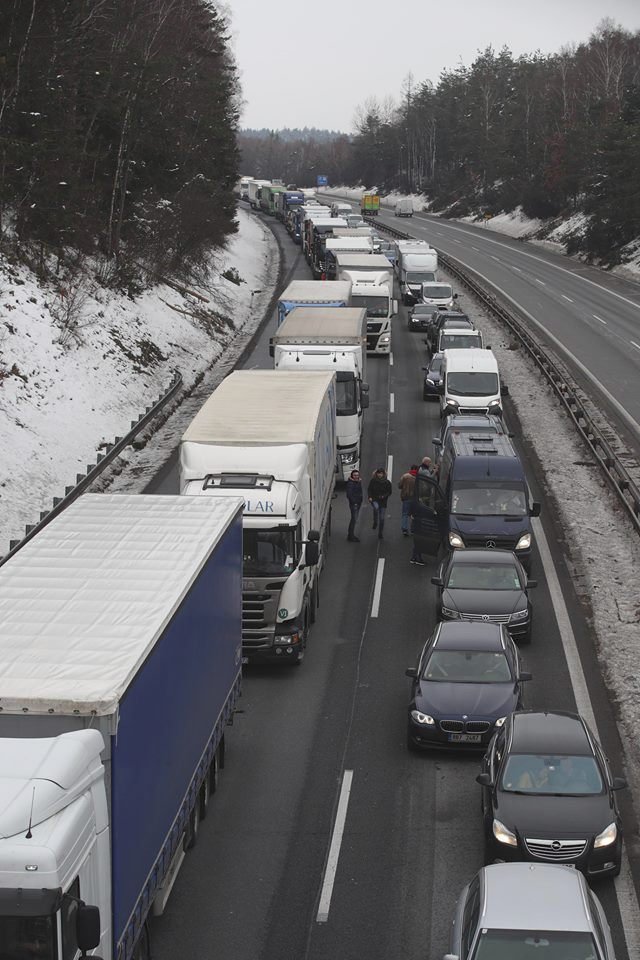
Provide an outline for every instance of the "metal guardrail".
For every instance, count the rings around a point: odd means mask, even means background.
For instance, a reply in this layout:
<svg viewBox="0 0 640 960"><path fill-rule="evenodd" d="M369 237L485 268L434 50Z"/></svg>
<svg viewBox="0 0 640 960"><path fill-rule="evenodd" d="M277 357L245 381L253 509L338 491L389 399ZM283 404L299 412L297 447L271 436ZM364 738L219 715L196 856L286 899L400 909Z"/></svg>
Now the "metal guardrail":
<svg viewBox="0 0 640 960"><path fill-rule="evenodd" d="M177 371L165 392L134 421L131 421L131 428L125 436L115 438L114 442L106 445L106 453L98 453L96 465L88 464L86 474L77 474L76 483L66 487L64 496L60 498L54 497L51 510L41 512L39 522L27 525L25 535L22 539L10 541L10 549L0 560L1 566L87 489L113 460L129 445L136 436L160 411L176 393L182 384L182 375Z"/></svg>
<svg viewBox="0 0 640 960"><path fill-rule="evenodd" d="M563 372L538 339L491 293L468 272L457 259L438 251L438 257L443 266L456 277L469 292L473 294L490 313L505 325L524 347L543 374L560 400L583 440L589 448L636 530L640 535L640 487L632 478L598 425L586 410L577 387ZM386 225L375 218L365 217L366 222L398 239L415 239L408 234Z"/></svg>

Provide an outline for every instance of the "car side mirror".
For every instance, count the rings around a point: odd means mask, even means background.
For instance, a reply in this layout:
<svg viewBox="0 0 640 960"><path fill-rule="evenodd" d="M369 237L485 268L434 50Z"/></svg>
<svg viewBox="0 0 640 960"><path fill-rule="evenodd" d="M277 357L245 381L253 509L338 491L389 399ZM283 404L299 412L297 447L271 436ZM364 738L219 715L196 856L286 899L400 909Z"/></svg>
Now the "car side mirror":
<svg viewBox="0 0 640 960"><path fill-rule="evenodd" d="M527 579L527 584L526 582L527 589L532 589L537 588L538 584L537 580L533 579Z"/></svg>
<svg viewBox="0 0 640 960"><path fill-rule="evenodd" d="M508 396L509 394L509 389L507 385L505 384L501 384L500 389L500 396Z"/></svg>
<svg viewBox="0 0 640 960"><path fill-rule="evenodd" d="M431 579L431 583L436 586L441 587L445 586L442 578L438 576L432 576Z"/></svg>
<svg viewBox="0 0 640 960"><path fill-rule="evenodd" d="M98 907L81 902L77 904L76 915L76 938L77 946L83 954L97 947L100 943L101 935L100 911Z"/></svg>
<svg viewBox="0 0 640 960"><path fill-rule="evenodd" d="M484 772L477 775L476 782L480 785L484 787L493 787L493 782L491 776L488 772Z"/></svg>
<svg viewBox="0 0 640 960"><path fill-rule="evenodd" d="M490 350L491 350L491 345L486 345L485 349Z"/></svg>
<svg viewBox="0 0 640 960"><path fill-rule="evenodd" d="M440 447L442 446L442 442L441 438L437 437L434 437L432 441L434 447Z"/></svg>
<svg viewBox="0 0 640 960"><path fill-rule="evenodd" d="M456 300L458 299L458 294L456 293L453 294L453 299Z"/></svg>
<svg viewBox="0 0 640 960"><path fill-rule="evenodd" d="M422 366L421 369L426 372L429 368L426 366Z"/></svg>
<svg viewBox="0 0 640 960"><path fill-rule="evenodd" d="M417 678L418 672L416 668L407 668L405 671L405 675L408 677L413 678Z"/></svg>
<svg viewBox="0 0 640 960"><path fill-rule="evenodd" d="M518 678L520 682L524 682L531 681L532 679L532 674L529 672L524 672L520 673L519 678Z"/></svg>
<svg viewBox="0 0 640 960"><path fill-rule="evenodd" d="M540 502L533 501L531 506L530 513L530 517L539 517L541 512L541 506Z"/></svg>
<svg viewBox="0 0 640 960"><path fill-rule="evenodd" d="M628 784L627 785L627 780L623 777L615 777L613 780L612 789L615 791L627 788Z"/></svg>

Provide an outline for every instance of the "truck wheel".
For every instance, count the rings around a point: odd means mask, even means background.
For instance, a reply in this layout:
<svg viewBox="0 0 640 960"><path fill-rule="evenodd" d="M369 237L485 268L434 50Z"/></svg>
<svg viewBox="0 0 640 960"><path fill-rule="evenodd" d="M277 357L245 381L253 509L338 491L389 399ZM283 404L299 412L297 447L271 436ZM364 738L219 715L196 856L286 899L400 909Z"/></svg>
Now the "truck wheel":
<svg viewBox="0 0 640 960"><path fill-rule="evenodd" d="M196 844L198 837L200 822L200 815L199 800L197 800L195 806L190 815L187 829L185 833L184 844L184 848L185 852L194 848Z"/></svg>

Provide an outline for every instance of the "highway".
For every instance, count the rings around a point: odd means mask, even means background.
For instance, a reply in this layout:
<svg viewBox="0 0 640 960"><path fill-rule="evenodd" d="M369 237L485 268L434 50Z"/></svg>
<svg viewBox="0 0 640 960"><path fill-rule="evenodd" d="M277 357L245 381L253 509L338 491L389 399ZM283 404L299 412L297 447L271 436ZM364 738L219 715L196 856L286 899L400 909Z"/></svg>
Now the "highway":
<svg viewBox="0 0 640 960"><path fill-rule="evenodd" d="M164 916L152 924L154 960L172 960L182 955L229 960L438 960L446 951L456 895L482 864L482 835L477 756L411 755L404 744L409 683L405 676L435 623L434 561L421 568L409 564L410 541L401 536L398 479L410 463L428 453L439 423L438 406L421 402L421 340L408 332L403 310L394 323L392 364L382 358L369 358L370 407L367 413L362 469L365 481L379 464L390 468L393 489L384 541L375 540L368 511L361 514L358 545L346 541L348 513L342 488L334 501L331 546L321 585L321 608L302 667L247 669L240 711L227 735L227 765L195 848L186 858ZM575 693L592 708L615 774L621 772L621 752L613 712L597 668L592 635L561 559L554 550L553 515L544 503L539 536L553 558L534 556L534 642L523 653L532 676L526 706L536 709L576 709ZM547 288L536 287L532 266L520 277L512 244L498 244L495 269L510 296L522 297L526 310L547 311L551 331L573 343L586 364L599 358L600 375L610 377L602 358L603 332L584 320L580 336L570 331L567 318L577 316L580 279L563 288L552 266L534 266ZM593 886L605 905L619 960L637 960L636 900L628 884L605 881ZM417 235L423 230L443 250L460 257L458 238L465 246L465 262L484 273L490 238L472 263L469 238L442 224L440 237L432 224L415 217L404 229ZM638 374L639 357L618 345L617 332L631 333L637 305L626 305L624 322L605 310L606 290L600 310L617 334L609 339L611 354ZM289 279L310 277L306 262L279 224ZM566 661L567 637L562 612L565 608L573 627L586 686L576 683L576 663ZM633 418L640 419L640 400L619 376L607 382ZM242 363L246 368L271 367L267 347L271 323ZM541 467L528 445L521 448L534 498L540 499ZM162 464L155 492L177 493L176 470ZM629 834L635 830L629 795L621 795L621 806ZM507 417L517 437L519 428L507 401ZM564 292L576 302L553 307Z"/></svg>

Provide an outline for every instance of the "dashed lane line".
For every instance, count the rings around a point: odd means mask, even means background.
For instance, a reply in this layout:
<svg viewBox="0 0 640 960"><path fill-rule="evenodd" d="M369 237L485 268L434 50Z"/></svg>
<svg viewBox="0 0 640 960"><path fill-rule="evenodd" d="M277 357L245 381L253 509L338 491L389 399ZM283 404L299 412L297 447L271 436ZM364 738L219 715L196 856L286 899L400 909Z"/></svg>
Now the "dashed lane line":
<svg viewBox="0 0 640 960"><path fill-rule="evenodd" d="M328 920L331 901L345 825L350 794L353 778L353 770L344 770L341 790L336 813L331 843L328 856L316 919L318 923L324 923Z"/></svg>
<svg viewBox="0 0 640 960"><path fill-rule="evenodd" d="M567 296L563 294L561 294L562 298L566 300L571 303L574 303L574 300Z"/></svg>
<svg viewBox="0 0 640 960"><path fill-rule="evenodd" d="M379 558L378 560L371 611L370 618L377 618L379 614L380 603L385 561L385 558Z"/></svg>
<svg viewBox="0 0 640 960"><path fill-rule="evenodd" d="M391 481L392 477L393 467L393 455L389 454L387 460L387 478Z"/></svg>
<svg viewBox="0 0 640 960"><path fill-rule="evenodd" d="M394 393L390 393L390 412L391 414L395 413L395 397Z"/></svg>
<svg viewBox="0 0 640 960"><path fill-rule="evenodd" d="M606 320L603 319L597 315L594 314L593 317L598 321L604 325L608 325Z"/></svg>

